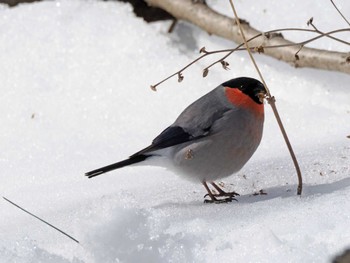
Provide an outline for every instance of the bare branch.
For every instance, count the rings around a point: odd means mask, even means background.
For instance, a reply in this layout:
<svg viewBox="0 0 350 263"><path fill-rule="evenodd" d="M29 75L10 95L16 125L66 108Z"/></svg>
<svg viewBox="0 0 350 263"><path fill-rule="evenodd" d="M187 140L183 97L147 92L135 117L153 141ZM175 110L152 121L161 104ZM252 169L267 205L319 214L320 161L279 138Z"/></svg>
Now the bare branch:
<svg viewBox="0 0 350 263"><path fill-rule="evenodd" d="M292 42L278 35L270 38L266 37L262 33L245 23L242 26L248 40L258 35L260 35L250 42L250 47L264 47L263 53L267 55L294 65L296 67L308 67L336 71L342 72L350 74L350 65L346 61L349 54L341 52L322 50L320 49L304 47L301 55L299 55L300 59L296 60L295 55L301 44L296 45ZM198 26L209 33L228 39L232 40L237 43L242 43L242 38L237 25L234 20L215 11L205 5L198 3L194 4L192 0L145 0L150 4L162 8L177 18L188 21ZM265 48L269 46L288 47L283 49L271 48Z"/></svg>
<svg viewBox="0 0 350 263"><path fill-rule="evenodd" d="M250 47L251 51L254 51L260 53L264 53L266 49L280 48L293 47L298 47L298 50L295 49L294 57L295 61L300 59L298 53L300 51L300 47L304 47L308 43L315 41L323 37L342 32L350 32L349 28L335 30L325 33L318 31L310 29L292 28L286 28L282 29L277 29L261 33L248 39L247 42L250 42L260 37L264 36L270 39L272 35L279 35L281 34L276 32L291 31L302 31L311 33L315 33L319 34L318 36L311 38L301 42L280 45L264 46L260 45L255 47ZM208 73L207 71L213 66L223 61L233 53L237 51L245 51L244 42L232 49L227 49L211 51L207 51L203 46L198 53L204 54L199 57L191 62L187 65L171 75L162 80L156 84L151 86L151 89L155 91L157 86L178 74L181 73L194 64L205 57L214 54L223 53L227 53L222 57L215 61L205 68L203 72L203 77L206 77ZM344 59L345 63L349 63L350 55L347 55ZM344 43L350 46L350 43L346 42ZM338 39L333 37L336 41Z"/></svg>
<svg viewBox="0 0 350 263"><path fill-rule="evenodd" d="M308 27L310 25L314 28L316 32L326 36L327 37L338 42L342 43L346 45L350 45L350 43L341 39L333 37L334 36L328 35L318 30L318 28L314 25L312 17L307 23Z"/></svg>
<svg viewBox="0 0 350 263"><path fill-rule="evenodd" d="M157 83L153 85L151 85L151 89L154 91L156 91L156 87L164 82L185 70L189 67L194 64L198 61L200 60L208 54L205 54L201 56L194 60L190 63L180 70L176 72L164 79Z"/></svg>

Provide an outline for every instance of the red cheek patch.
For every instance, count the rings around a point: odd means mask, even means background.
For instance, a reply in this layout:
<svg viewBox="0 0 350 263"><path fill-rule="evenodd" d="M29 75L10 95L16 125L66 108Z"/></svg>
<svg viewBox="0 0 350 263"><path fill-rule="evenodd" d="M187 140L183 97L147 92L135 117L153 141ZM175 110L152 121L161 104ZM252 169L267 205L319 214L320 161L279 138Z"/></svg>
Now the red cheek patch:
<svg viewBox="0 0 350 263"><path fill-rule="evenodd" d="M263 115L264 113L264 106L263 104L259 104L257 103L247 95L237 88L233 88L225 87L225 94L228 100L236 107L244 108L250 110L258 115Z"/></svg>

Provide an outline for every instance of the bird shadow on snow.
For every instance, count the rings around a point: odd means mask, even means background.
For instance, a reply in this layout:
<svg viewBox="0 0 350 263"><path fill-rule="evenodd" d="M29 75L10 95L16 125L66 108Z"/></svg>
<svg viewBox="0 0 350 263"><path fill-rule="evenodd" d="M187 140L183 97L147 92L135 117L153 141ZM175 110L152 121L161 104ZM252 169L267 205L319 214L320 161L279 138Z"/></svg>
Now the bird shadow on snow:
<svg viewBox="0 0 350 263"><path fill-rule="evenodd" d="M208 241L207 236L199 235L190 231L171 229L174 220L168 218L173 218L174 210L180 221L184 221L188 217L191 223L199 215L205 218L206 213L201 209L192 209L196 207L213 207L202 202L193 200L185 202L181 201L175 202L166 202L153 206L152 209L146 209L135 207L126 207L120 206L116 207L110 212L110 216L91 229L85 238L85 249L91 252L91 256L97 262L111 262L118 258L120 261L135 262L162 262L169 261L184 262L201 261L203 254L201 248L206 246ZM283 186L267 188L266 195L256 195L248 194L238 197L238 204L246 204L270 200L276 198L287 198L296 196L295 191L289 189L292 187L296 189L296 185ZM350 178L345 178L332 183L315 185L304 185L304 192L303 197L329 194L346 188L350 186ZM168 212L154 213L154 209L167 209L172 212ZM212 209L208 209L210 215L214 214Z"/></svg>
<svg viewBox="0 0 350 263"><path fill-rule="evenodd" d="M239 199L239 203L251 203L265 201L277 198L286 198L296 196L297 185L290 185L287 187L283 186L268 188L264 190L267 194L263 195L259 194L255 196L251 194L241 196ZM330 183L314 185L310 185L304 184L303 187L303 192L301 197L308 197L321 194L330 194L337 191L345 188L350 187L350 178L346 178ZM296 190L290 190L294 188Z"/></svg>
<svg viewBox="0 0 350 263"><path fill-rule="evenodd" d="M296 193L297 185L290 185L286 186L281 186L268 188L264 189L264 194L259 193L253 194L252 193L239 196L237 199L239 204L253 203L271 200L277 198L287 198L297 196ZM301 197L310 197L310 196L330 194L337 191L350 187L350 178L345 178L331 183L312 185L303 184L303 192ZM202 202L194 201L185 202L168 202L156 205L152 208L161 208L181 206L185 206L196 207L204 205L208 205ZM237 204L234 201L233 204Z"/></svg>

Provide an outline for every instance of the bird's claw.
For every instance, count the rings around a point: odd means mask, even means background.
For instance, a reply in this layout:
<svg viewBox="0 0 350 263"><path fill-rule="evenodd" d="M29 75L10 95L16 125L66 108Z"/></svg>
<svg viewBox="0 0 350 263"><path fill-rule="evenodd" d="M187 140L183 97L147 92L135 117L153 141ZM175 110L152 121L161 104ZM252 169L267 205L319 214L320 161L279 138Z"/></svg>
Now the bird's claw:
<svg viewBox="0 0 350 263"><path fill-rule="evenodd" d="M204 194L204 198L208 197L209 195L210 199L205 199L204 202L205 203L217 203L215 204L224 203L228 203L233 201L237 201L239 200L235 199L235 196L239 196L239 194L233 191L231 192L226 192L213 182L211 182L212 185L215 189L214 194L213 192L208 186L206 182L203 182L203 184L206 189L208 193L205 196Z"/></svg>
<svg viewBox="0 0 350 263"><path fill-rule="evenodd" d="M241 195L237 193L233 191L234 192L225 192L217 194L214 194L215 197L220 197L224 196L231 197L239 196Z"/></svg>
<svg viewBox="0 0 350 263"><path fill-rule="evenodd" d="M235 200L237 200L233 198L241 195L235 192L223 192L225 193L213 194L214 197L227 197ZM208 193L204 195L204 199L205 198L210 195Z"/></svg>
<svg viewBox="0 0 350 263"><path fill-rule="evenodd" d="M223 199L206 199L205 198L204 203L216 203L214 204L228 203L233 201L237 201L238 203L238 200L234 198L230 197Z"/></svg>

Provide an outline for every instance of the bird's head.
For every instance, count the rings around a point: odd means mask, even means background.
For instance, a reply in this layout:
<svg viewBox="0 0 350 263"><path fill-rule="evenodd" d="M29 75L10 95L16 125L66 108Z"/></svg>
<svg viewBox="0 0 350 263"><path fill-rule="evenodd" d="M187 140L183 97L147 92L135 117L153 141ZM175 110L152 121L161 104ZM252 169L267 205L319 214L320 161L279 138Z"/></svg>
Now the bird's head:
<svg viewBox="0 0 350 263"><path fill-rule="evenodd" d="M258 116L264 116L264 107L263 100L266 96L266 90L263 84L259 81L255 79L246 77L241 77L239 78L232 79L222 84L224 88L225 95L229 102L231 102L234 107L247 109L249 110Z"/></svg>
<svg viewBox="0 0 350 263"><path fill-rule="evenodd" d="M236 89L240 91L247 96L248 96L255 102L259 104L263 104L263 99L265 98L266 94L266 90L263 84L259 81L253 78L243 77L238 78L232 79L222 84L222 86L233 89Z"/></svg>

